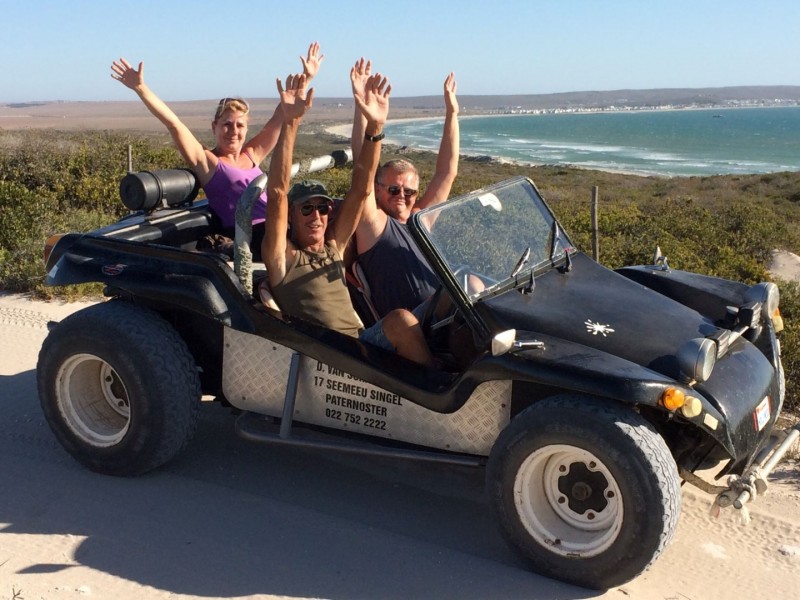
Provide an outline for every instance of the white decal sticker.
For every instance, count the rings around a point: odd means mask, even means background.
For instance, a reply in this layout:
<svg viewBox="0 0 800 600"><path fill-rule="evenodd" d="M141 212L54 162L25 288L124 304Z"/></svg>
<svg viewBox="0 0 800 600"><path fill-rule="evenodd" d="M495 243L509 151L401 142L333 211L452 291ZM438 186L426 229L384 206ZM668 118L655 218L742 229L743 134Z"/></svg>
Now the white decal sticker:
<svg viewBox="0 0 800 600"><path fill-rule="evenodd" d="M755 410L753 415L756 431L761 431L769 421L771 414L770 400L769 396L765 396Z"/></svg>
<svg viewBox="0 0 800 600"><path fill-rule="evenodd" d="M592 322L590 319L585 322L588 332L596 336L596 335L601 334L605 337L610 333L616 332L615 330L608 325L597 323Z"/></svg>
<svg viewBox="0 0 800 600"><path fill-rule="evenodd" d="M703 418L703 423L712 430L716 430L719 424L719 421L712 414L706 413Z"/></svg>

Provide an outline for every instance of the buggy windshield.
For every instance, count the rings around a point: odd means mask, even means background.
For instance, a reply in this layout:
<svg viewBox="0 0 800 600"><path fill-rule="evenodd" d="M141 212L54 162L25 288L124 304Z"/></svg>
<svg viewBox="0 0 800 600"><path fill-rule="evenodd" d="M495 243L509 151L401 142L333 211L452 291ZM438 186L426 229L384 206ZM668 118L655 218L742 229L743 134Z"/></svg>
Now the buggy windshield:
<svg viewBox="0 0 800 600"><path fill-rule="evenodd" d="M418 230L472 301L519 286L532 285L534 274L553 266L571 250L571 243L531 181L526 178L517 178L473 192L414 214L414 221Z"/></svg>

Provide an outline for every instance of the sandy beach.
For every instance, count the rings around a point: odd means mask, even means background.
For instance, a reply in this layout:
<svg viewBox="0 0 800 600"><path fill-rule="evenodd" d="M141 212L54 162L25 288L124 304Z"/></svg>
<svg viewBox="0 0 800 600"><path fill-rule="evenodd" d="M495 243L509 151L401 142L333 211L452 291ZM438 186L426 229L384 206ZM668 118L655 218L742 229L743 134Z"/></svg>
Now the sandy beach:
<svg viewBox="0 0 800 600"><path fill-rule="evenodd" d="M56 321L89 303L36 302L25 295L0 295L0 390L0 490L0 600L99 598L131 599L288 598L486 599L491 598L561 599L708 600L734 598L794 598L800 588L800 473L797 459L783 463L771 478L768 492L750 507L751 523L743 525L737 512L723 512L717 519L708 516L712 497L684 485L682 515L674 541L650 570L626 585L600 593L571 586L530 573L506 547L489 516L481 471L263 446L236 437L231 414L216 404L204 403L198 434L185 452L163 468L140 478L126 479L96 475L77 465L56 442L39 409L35 378L36 358L50 321ZM777 251L772 269L783 279L800 278L800 257Z"/></svg>

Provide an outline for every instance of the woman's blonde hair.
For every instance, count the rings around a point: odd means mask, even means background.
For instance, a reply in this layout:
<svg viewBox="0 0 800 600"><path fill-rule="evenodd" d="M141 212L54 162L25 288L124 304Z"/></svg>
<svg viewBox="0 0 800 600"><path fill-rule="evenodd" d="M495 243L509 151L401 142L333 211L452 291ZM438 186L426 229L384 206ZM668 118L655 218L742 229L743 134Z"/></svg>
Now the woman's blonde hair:
<svg viewBox="0 0 800 600"><path fill-rule="evenodd" d="M226 110L231 110L241 112L245 115L249 113L249 105L244 99L227 97L220 100L214 116L214 121L216 121L223 115Z"/></svg>

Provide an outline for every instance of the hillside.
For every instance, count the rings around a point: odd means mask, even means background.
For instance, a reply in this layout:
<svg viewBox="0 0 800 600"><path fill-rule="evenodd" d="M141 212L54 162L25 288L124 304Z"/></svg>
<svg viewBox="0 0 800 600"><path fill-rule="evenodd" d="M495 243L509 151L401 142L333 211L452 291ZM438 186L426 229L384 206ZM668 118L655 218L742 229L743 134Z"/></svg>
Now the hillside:
<svg viewBox="0 0 800 600"><path fill-rule="evenodd" d="M500 112L550 110L596 110L609 109L618 110L661 107L793 106L800 105L800 86L745 86L716 88L589 91L537 95L458 95L465 113L491 114ZM102 130L106 129L144 131L153 131L163 128L138 100L125 101L63 102L0 104L0 129L17 130L30 128L76 130L87 129ZM438 116L443 108L441 95L408 97L392 96L392 119ZM316 97L314 109L307 116L307 122L349 122L352 117L352 98ZM172 108L191 129L208 130L217 100L207 99L169 103ZM254 122L262 122L269 118L277 103L277 98L249 99Z"/></svg>
<svg viewBox="0 0 800 600"><path fill-rule="evenodd" d="M594 109L669 106L681 107L696 106L782 105L796 105L800 103L800 86L750 86L715 88L589 91L534 95L489 96L471 95L459 95L459 100L463 107L486 110L493 110L512 107L531 110L542 109L574 108L579 107ZM433 96L393 99L394 104L406 107L430 108L441 104L441 98Z"/></svg>

